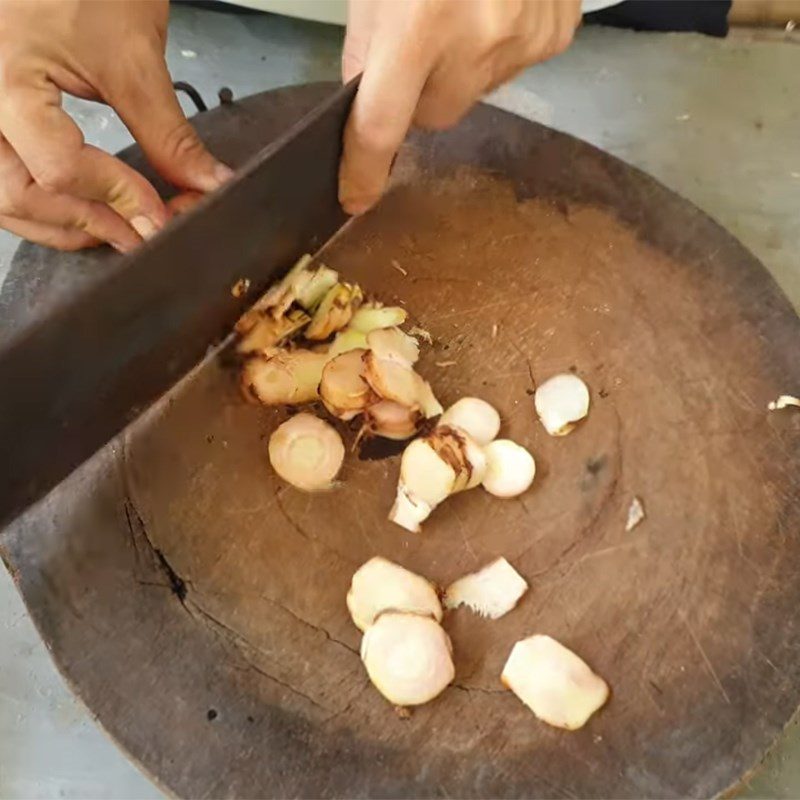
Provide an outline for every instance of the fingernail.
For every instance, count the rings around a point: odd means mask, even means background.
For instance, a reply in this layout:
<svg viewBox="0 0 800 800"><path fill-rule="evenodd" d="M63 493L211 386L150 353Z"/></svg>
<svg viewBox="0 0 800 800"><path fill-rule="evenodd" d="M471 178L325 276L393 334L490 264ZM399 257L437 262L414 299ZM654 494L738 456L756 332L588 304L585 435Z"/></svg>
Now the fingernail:
<svg viewBox="0 0 800 800"><path fill-rule="evenodd" d="M219 163L215 166L214 175L220 185L230 180L234 176L234 171L225 164Z"/></svg>
<svg viewBox="0 0 800 800"><path fill-rule="evenodd" d="M341 200L341 204L346 213L353 216L358 216L368 211L371 205L368 201L349 199Z"/></svg>
<svg viewBox="0 0 800 800"><path fill-rule="evenodd" d="M122 254L126 254L132 250L132 248L123 244L119 242L110 241L109 243L113 249L117 251Z"/></svg>
<svg viewBox="0 0 800 800"><path fill-rule="evenodd" d="M158 228L152 220L145 216L141 215L131 219L131 225L138 234L144 239L150 239L158 232Z"/></svg>
<svg viewBox="0 0 800 800"><path fill-rule="evenodd" d="M222 163L217 163L211 172L196 176L196 187L204 192L212 192L218 189L233 177L234 171Z"/></svg>

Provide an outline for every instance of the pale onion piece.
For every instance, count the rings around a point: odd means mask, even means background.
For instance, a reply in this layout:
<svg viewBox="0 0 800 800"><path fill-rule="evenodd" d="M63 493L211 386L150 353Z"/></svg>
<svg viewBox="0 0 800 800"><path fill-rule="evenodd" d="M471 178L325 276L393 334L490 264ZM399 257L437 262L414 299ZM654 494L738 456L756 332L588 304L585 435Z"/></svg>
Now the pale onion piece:
<svg viewBox="0 0 800 800"><path fill-rule="evenodd" d="M293 287L296 301L301 307L308 311L314 310L328 293L338 282L339 277L338 272L320 263L316 268L307 272L308 277L299 284Z"/></svg>
<svg viewBox="0 0 800 800"><path fill-rule="evenodd" d="M428 702L436 697L454 680L455 672L452 657L452 647L449 637L437 622L430 617L413 614L386 612L380 616L364 635L361 647L361 656L370 679L379 692L391 703L401 706L414 706Z"/></svg>
<svg viewBox="0 0 800 800"><path fill-rule="evenodd" d="M447 426L437 426L426 439L442 460L451 466L457 476L450 493L459 492L479 485L483 480L486 470L486 459L482 449L466 433L459 429Z"/></svg>
<svg viewBox="0 0 800 800"><path fill-rule="evenodd" d="M343 418L356 416L352 412L361 413L374 397L368 384L361 376L363 364L362 357L366 351L355 349L339 355L328 361L322 372L319 388L319 392L327 408L335 415Z"/></svg>
<svg viewBox="0 0 800 800"><path fill-rule="evenodd" d="M369 303L361 306L353 316L349 327L366 334L374 330L399 326L407 320L407 312L402 307L384 307L376 303Z"/></svg>
<svg viewBox="0 0 800 800"><path fill-rule="evenodd" d="M570 730L580 729L595 712L606 703L610 691L604 680L594 673L584 661L571 651L549 636L535 635L516 643L503 669L501 680L540 719L550 725Z"/></svg>
<svg viewBox="0 0 800 800"><path fill-rule="evenodd" d="M418 410L408 408L392 401L382 400L367 407L365 411L365 422L369 432L381 437L394 440L406 440L415 434L418 428L421 416Z"/></svg>
<svg viewBox="0 0 800 800"><path fill-rule="evenodd" d="M312 319L305 332L306 338L312 340L321 340L326 339L332 334L346 327L350 321L354 312L362 302L363 294L359 286L346 283L337 283L327 293L317 308Z"/></svg>
<svg viewBox="0 0 800 800"><path fill-rule="evenodd" d="M258 318L247 331L237 345L237 352L244 354L253 353L275 346L301 330L309 322L310 317L300 310L294 310L278 319L266 314L258 313Z"/></svg>
<svg viewBox="0 0 800 800"><path fill-rule="evenodd" d="M297 488L309 492L322 491L331 488L343 462L345 451L341 437L329 424L311 414L303 412L292 417L277 428L270 437L268 450L271 464L280 477Z"/></svg>
<svg viewBox="0 0 800 800"><path fill-rule="evenodd" d="M790 407L800 407L800 398L789 395L780 395L776 401L771 401L768 405L768 410L772 411L784 409Z"/></svg>
<svg viewBox="0 0 800 800"><path fill-rule="evenodd" d="M426 419L430 419L439 415L443 412L443 408L435 396L429 383L420 377L419 398L419 403L424 415Z"/></svg>
<svg viewBox="0 0 800 800"><path fill-rule="evenodd" d="M401 483L398 487L395 502L389 514L389 520L412 533L419 533L421 529L421 523L425 521L432 512L431 506L424 501L413 496Z"/></svg>
<svg viewBox="0 0 800 800"><path fill-rule="evenodd" d="M332 342L328 350L329 355L331 358L354 349L367 349L366 334L348 327L338 333Z"/></svg>
<svg viewBox="0 0 800 800"><path fill-rule="evenodd" d="M433 509L453 492L457 476L456 468L441 457L428 438L414 439L404 450L401 460L399 485L415 500L421 500Z"/></svg>
<svg viewBox="0 0 800 800"><path fill-rule="evenodd" d="M512 441L500 439L492 442L483 449L486 459L486 470L482 482L483 487L492 495L503 498L515 497L528 489L533 481L535 474L535 462L533 457L526 449Z"/></svg>
<svg viewBox="0 0 800 800"><path fill-rule="evenodd" d="M417 340L396 327L374 329L367 334L367 344L369 349L373 351L378 359L386 359L398 362L409 367L416 363L419 358L419 344Z"/></svg>
<svg viewBox="0 0 800 800"><path fill-rule="evenodd" d="M548 434L555 436L567 435L574 427L576 423L588 415L590 400L589 392L585 383L575 375L568 373L554 376L537 387L534 398L535 409Z"/></svg>
<svg viewBox="0 0 800 800"><path fill-rule="evenodd" d="M528 589L528 584L505 558L501 557L474 573L465 576L457 580L447 588L444 598L445 608L453 609L461 605L465 605L480 615L492 619L499 619L514 608L522 596Z"/></svg>
<svg viewBox="0 0 800 800"><path fill-rule="evenodd" d="M435 587L426 579L382 557L373 557L359 568L352 577L351 586L346 599L348 609L355 625L363 632L371 625L380 614L389 610L428 616L440 622L443 615L441 604Z"/></svg>
<svg viewBox="0 0 800 800"><path fill-rule="evenodd" d="M641 501L638 497L634 497L629 507L627 517L625 531L629 532L635 528L645 517L645 513L643 505Z"/></svg>
<svg viewBox="0 0 800 800"><path fill-rule="evenodd" d="M264 405L298 405L314 401L318 396L318 388L327 359L325 354L303 350L279 351L249 358L242 367L241 382L247 398L255 398Z"/></svg>
<svg viewBox="0 0 800 800"><path fill-rule="evenodd" d="M482 399L471 397L466 397L459 400L447 409L442 415L439 424L457 427L464 431L478 444L482 446L488 444L497 437L501 424L499 414L494 407Z"/></svg>

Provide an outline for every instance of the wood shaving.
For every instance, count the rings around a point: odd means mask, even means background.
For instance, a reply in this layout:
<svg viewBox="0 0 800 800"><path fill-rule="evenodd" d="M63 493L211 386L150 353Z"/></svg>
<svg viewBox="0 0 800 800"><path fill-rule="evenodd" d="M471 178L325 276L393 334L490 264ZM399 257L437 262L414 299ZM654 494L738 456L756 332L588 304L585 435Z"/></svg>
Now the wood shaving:
<svg viewBox="0 0 800 800"><path fill-rule="evenodd" d="M491 336L492 339L495 339L497 336L499 328L498 323L497 325L496 323L492 325Z"/></svg>
<svg viewBox="0 0 800 800"><path fill-rule="evenodd" d="M632 530L641 522L645 519L645 513L643 505L641 501L638 497L634 497L628 510L627 519L625 529L626 533Z"/></svg>
<svg viewBox="0 0 800 800"><path fill-rule="evenodd" d="M782 395L775 401L769 402L767 407L769 411L781 410L790 407L800 407L800 398L789 395Z"/></svg>
<svg viewBox="0 0 800 800"><path fill-rule="evenodd" d="M390 265L404 276L408 276L408 271L399 264L397 260L393 259L392 260Z"/></svg>
<svg viewBox="0 0 800 800"><path fill-rule="evenodd" d="M240 278L231 288L231 293L234 298L241 298L249 291L250 285L250 279L246 278Z"/></svg>
<svg viewBox="0 0 800 800"><path fill-rule="evenodd" d="M433 340L431 335L429 331L418 326L413 326L408 330L409 335L413 336L422 340L431 345L433 344Z"/></svg>
<svg viewBox="0 0 800 800"><path fill-rule="evenodd" d="M456 365L458 363L455 361L444 361L440 362L435 362L436 367L444 368Z"/></svg>

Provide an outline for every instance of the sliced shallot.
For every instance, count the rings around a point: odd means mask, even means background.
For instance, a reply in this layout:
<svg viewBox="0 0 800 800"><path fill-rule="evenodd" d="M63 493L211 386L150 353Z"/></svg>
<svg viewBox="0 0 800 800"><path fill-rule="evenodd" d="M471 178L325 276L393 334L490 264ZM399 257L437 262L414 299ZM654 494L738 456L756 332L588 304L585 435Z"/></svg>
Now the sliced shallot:
<svg viewBox="0 0 800 800"><path fill-rule="evenodd" d="M474 573L465 576L457 580L447 588L444 598L445 608L452 609L464 604L480 615L493 619L498 619L513 609L528 587L527 583L506 559L501 557Z"/></svg>
<svg viewBox="0 0 800 800"><path fill-rule="evenodd" d="M309 492L323 491L331 488L344 460L344 446L338 433L327 423L311 414L303 412L295 415L278 427L271 436L269 442L269 456L271 464L280 477L297 488Z"/></svg>
<svg viewBox="0 0 800 800"><path fill-rule="evenodd" d="M372 330L367 335L367 344L378 359L386 359L398 362L410 367L419 360L419 343L415 338L405 333L397 327L390 327Z"/></svg>
<svg viewBox="0 0 800 800"><path fill-rule="evenodd" d="M534 397L535 409L546 431L552 436L562 436L567 434L588 414L590 398L587 386L579 377L570 373L555 375L543 383L536 389Z"/></svg>
<svg viewBox="0 0 800 800"><path fill-rule="evenodd" d="M384 612L367 631L362 639L361 657L371 681L382 695L393 704L400 706L413 706L428 702L438 696L454 678L455 672L452 657L452 647L449 637L432 617L406 613Z"/></svg>
<svg viewBox="0 0 800 800"><path fill-rule="evenodd" d="M570 730L580 729L595 712L606 703L610 691L604 680L594 673L581 658L552 638L544 635L535 635L516 643L503 669L501 680L540 719L550 725Z"/></svg>
<svg viewBox="0 0 800 800"><path fill-rule="evenodd" d="M471 397L466 397L459 400L445 411L439 421L439 425L447 425L457 427L464 431L479 445L486 445L496 438L500 428L500 417L495 408L482 399Z"/></svg>
<svg viewBox="0 0 800 800"><path fill-rule="evenodd" d="M486 469L482 482L483 487L492 495L503 498L515 497L528 489L533 481L535 474L535 462L533 457L526 449L512 441L508 440L498 439L486 446L483 451L486 458Z"/></svg>
<svg viewBox="0 0 800 800"><path fill-rule="evenodd" d="M347 596L347 606L354 623L361 631L365 631L379 615L388 610L429 616L440 622L442 618L442 608L436 590L432 584L424 578L382 557L373 557L359 568L353 575L350 589Z"/></svg>

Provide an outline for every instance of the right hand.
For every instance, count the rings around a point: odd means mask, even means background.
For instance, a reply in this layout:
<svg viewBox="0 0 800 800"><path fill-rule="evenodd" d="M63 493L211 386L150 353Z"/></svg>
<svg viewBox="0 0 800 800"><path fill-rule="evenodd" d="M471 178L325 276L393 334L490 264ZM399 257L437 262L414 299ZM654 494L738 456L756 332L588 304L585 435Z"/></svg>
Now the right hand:
<svg viewBox="0 0 800 800"><path fill-rule="evenodd" d="M171 213L147 179L118 159L85 142L80 129L61 107L61 92L108 104L117 112L157 171L171 183L192 193L214 191L231 175L230 169L216 160L205 148L185 118L173 90L164 55L169 8L167 0L125 0L121 2L82 0L0 0L0 227L34 242L69 251L106 242L125 253L166 225Z"/></svg>

